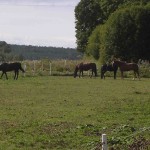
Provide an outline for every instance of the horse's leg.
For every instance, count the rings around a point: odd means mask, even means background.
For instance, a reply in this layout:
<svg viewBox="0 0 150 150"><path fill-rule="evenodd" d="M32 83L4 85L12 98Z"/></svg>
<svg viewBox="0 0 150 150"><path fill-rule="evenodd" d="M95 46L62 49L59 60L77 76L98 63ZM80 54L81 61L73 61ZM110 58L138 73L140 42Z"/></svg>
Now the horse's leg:
<svg viewBox="0 0 150 150"><path fill-rule="evenodd" d="M18 71L15 71L14 81L15 80L19 79L18 78Z"/></svg>
<svg viewBox="0 0 150 150"><path fill-rule="evenodd" d="M102 71L101 74L101 79L103 79L104 75Z"/></svg>
<svg viewBox="0 0 150 150"><path fill-rule="evenodd" d="M2 72L1 76L1 80L2 79L4 72Z"/></svg>
<svg viewBox="0 0 150 150"><path fill-rule="evenodd" d="M134 76L133 80L135 80L136 76L136 71L134 69Z"/></svg>
<svg viewBox="0 0 150 150"><path fill-rule="evenodd" d="M91 77L93 77L93 74L95 74L94 70L92 70L92 74ZM95 75L95 76L97 76Z"/></svg>
<svg viewBox="0 0 150 150"><path fill-rule="evenodd" d="M97 76L97 75L95 70L93 70L92 77L94 73L95 77Z"/></svg>
<svg viewBox="0 0 150 150"><path fill-rule="evenodd" d="M14 81L16 78L16 71L14 71L15 75L14 76Z"/></svg>
<svg viewBox="0 0 150 150"><path fill-rule="evenodd" d="M139 71L138 70L136 71L137 77L140 81Z"/></svg>
<svg viewBox="0 0 150 150"><path fill-rule="evenodd" d="M92 78L94 73L95 77L97 76L95 69L92 69Z"/></svg>
<svg viewBox="0 0 150 150"><path fill-rule="evenodd" d="M92 75L92 77L94 73L95 77L97 77L97 70L94 69Z"/></svg>
<svg viewBox="0 0 150 150"><path fill-rule="evenodd" d="M16 81L18 79L19 71L17 71L16 74Z"/></svg>
<svg viewBox="0 0 150 150"><path fill-rule="evenodd" d="M82 76L83 79L83 69L81 72Z"/></svg>
<svg viewBox="0 0 150 150"><path fill-rule="evenodd" d="M93 69L92 72L90 76L91 79L93 75Z"/></svg>
<svg viewBox="0 0 150 150"><path fill-rule="evenodd" d="M79 70L79 79L81 75L81 70Z"/></svg>
<svg viewBox="0 0 150 150"><path fill-rule="evenodd" d="M8 77L6 71L5 74L6 78L8 81Z"/></svg>
<svg viewBox="0 0 150 150"><path fill-rule="evenodd" d="M102 71L101 74L101 79L105 79L105 75L106 71Z"/></svg>

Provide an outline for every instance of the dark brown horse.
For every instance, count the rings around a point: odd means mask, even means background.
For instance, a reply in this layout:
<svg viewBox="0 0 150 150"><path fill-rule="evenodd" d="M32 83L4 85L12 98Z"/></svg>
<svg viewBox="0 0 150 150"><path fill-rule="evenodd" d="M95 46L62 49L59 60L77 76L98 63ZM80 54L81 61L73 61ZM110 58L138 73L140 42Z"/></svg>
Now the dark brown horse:
<svg viewBox="0 0 150 150"><path fill-rule="evenodd" d="M92 77L94 72L96 78L97 74L97 70L96 65L95 63L89 63L83 64L85 63L81 63L79 64L75 67L74 76L75 79L79 70L79 77L82 75L83 78L83 71L93 70L92 71L92 75L89 77Z"/></svg>
<svg viewBox="0 0 150 150"><path fill-rule="evenodd" d="M4 63L0 65L0 71L2 71L1 79L2 78L4 73L6 77L6 79L8 79L7 74L6 72L13 71L15 72L14 80L17 80L18 78L19 70L22 70L20 71L25 72L21 66L21 63L17 62L13 63Z"/></svg>
<svg viewBox="0 0 150 150"><path fill-rule="evenodd" d="M136 76L137 77L140 79L139 72L139 68L137 64L135 63L127 63L122 61L116 60L114 60L113 64L117 65L120 69L121 73L121 77L123 80L123 72L125 71L129 71L133 70L134 72L134 80Z"/></svg>
<svg viewBox="0 0 150 150"><path fill-rule="evenodd" d="M114 79L116 79L116 75L118 68L118 66L114 64L103 64L101 67L101 79L105 79L105 74L107 71L114 72Z"/></svg>

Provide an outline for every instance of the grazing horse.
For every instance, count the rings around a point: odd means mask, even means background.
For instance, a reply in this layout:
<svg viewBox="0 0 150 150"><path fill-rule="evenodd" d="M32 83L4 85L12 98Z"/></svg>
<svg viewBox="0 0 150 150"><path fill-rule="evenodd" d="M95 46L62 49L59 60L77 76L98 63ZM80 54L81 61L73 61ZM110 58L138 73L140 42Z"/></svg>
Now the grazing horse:
<svg viewBox="0 0 150 150"><path fill-rule="evenodd" d="M94 72L96 78L97 74L97 70L96 65L95 63L89 63L83 64L85 63L81 63L79 64L75 67L74 76L75 79L77 75L78 70L79 72L79 77L82 75L83 78L83 71L93 70L92 71L92 75L89 77L92 77Z"/></svg>
<svg viewBox="0 0 150 150"><path fill-rule="evenodd" d="M112 72L113 70L114 74L114 79L116 79L116 75L118 68L118 66L114 64L103 64L101 67L101 79L105 79L105 73L108 71Z"/></svg>
<svg viewBox="0 0 150 150"><path fill-rule="evenodd" d="M116 60L114 60L113 64L117 65L120 69L121 73L121 77L123 80L123 72L125 71L129 71L133 70L134 72L134 78L132 79L136 79L135 78L137 74L137 76L140 80L139 72L139 68L137 64L135 63L127 63L122 61Z"/></svg>
<svg viewBox="0 0 150 150"><path fill-rule="evenodd" d="M14 80L17 80L18 78L19 70L22 70L20 71L25 72L21 66L21 63L17 62L13 63L4 63L0 65L0 71L2 71L1 79L2 78L4 73L6 77L6 79L8 79L7 74L6 72L13 71L15 72Z"/></svg>

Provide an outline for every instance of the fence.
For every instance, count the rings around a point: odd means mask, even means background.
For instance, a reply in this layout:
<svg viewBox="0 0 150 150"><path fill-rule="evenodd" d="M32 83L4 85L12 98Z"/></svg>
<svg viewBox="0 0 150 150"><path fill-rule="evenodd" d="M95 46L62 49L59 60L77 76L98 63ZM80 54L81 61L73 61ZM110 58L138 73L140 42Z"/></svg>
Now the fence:
<svg viewBox="0 0 150 150"><path fill-rule="evenodd" d="M84 60L63 60L65 59L59 60L55 60L51 61L47 59L43 59L45 60L32 60L34 61L28 60L22 61L22 66L26 72L24 75L27 76L47 76L51 75L56 76L63 75L68 76L72 76L74 72L75 66ZM142 77L146 77L150 78L150 63L147 61L140 61L139 64L140 72L140 76ZM123 73L125 77L133 77L133 71L130 71L130 72ZM98 76L100 76L100 71L101 65L97 63L97 68ZM113 77L113 72L108 72L107 71L106 76ZM91 74L87 71L84 71L84 75L88 75ZM120 72L118 69L117 76L120 76ZM10 73L7 75L11 74L13 73Z"/></svg>
<svg viewBox="0 0 150 150"><path fill-rule="evenodd" d="M43 76L54 75L71 75L73 74L75 65L79 62L76 61L66 60L48 61L50 60L42 60L40 61L34 60L32 61L24 61L20 63L22 63L22 67L23 67L26 73L24 74L27 76L35 76L39 75Z"/></svg>
<svg viewBox="0 0 150 150"><path fill-rule="evenodd" d="M57 60L53 61L45 60L38 61L40 60L35 60L31 61L25 61L21 62L22 64L22 66L25 71L25 76L38 76L38 75L42 76L46 76L50 75L57 76L61 75L61 76L65 75L66 76L72 76L74 72L75 66L80 63L81 63L81 60ZM89 75L89 72L88 71L84 71L84 75ZM100 70L99 67L98 70Z"/></svg>

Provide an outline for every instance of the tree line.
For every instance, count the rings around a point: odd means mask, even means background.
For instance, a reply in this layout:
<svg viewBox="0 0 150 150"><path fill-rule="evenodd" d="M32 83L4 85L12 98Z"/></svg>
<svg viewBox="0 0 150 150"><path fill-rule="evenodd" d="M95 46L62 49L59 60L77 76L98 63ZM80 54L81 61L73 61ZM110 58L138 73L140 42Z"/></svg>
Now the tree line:
<svg viewBox="0 0 150 150"><path fill-rule="evenodd" d="M113 57L120 58L127 61L136 61L139 59L145 59L150 60L150 30L149 26L150 22L150 0L81 0L78 4L75 9L76 27L77 49L84 54L89 55L102 62L105 62L109 60Z"/></svg>
<svg viewBox="0 0 150 150"><path fill-rule="evenodd" d="M8 61L15 61L20 60L18 61L27 60L36 60L47 59L51 60L62 59L68 59L72 60L79 59L82 57L82 53L78 52L77 50L72 48L54 47L43 47L39 46L25 45L18 45L8 44L4 41L0 41L0 60L1 62Z"/></svg>

